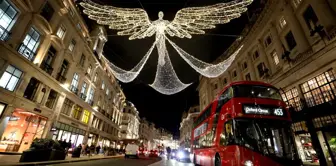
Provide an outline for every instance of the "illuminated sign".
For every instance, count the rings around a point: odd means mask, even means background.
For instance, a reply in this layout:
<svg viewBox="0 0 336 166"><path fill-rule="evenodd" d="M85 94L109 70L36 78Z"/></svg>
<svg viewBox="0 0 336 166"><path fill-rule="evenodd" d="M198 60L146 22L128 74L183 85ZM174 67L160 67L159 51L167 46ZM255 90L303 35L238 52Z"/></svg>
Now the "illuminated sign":
<svg viewBox="0 0 336 166"><path fill-rule="evenodd" d="M205 123L201 125L194 130L194 137L196 137L202 134L206 131L207 127L207 123Z"/></svg>
<svg viewBox="0 0 336 166"><path fill-rule="evenodd" d="M260 105L246 105L242 107L245 114L251 114L266 115L281 116L285 116L285 110L283 108L279 107L270 106Z"/></svg>

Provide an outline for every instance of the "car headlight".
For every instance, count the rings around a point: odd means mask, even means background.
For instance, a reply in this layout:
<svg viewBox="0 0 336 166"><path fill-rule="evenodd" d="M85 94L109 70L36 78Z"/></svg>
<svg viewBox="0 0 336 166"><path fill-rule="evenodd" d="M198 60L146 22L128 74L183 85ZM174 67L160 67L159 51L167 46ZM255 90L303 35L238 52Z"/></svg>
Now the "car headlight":
<svg viewBox="0 0 336 166"><path fill-rule="evenodd" d="M175 156L175 153L172 153L172 156Z"/></svg>
<svg viewBox="0 0 336 166"><path fill-rule="evenodd" d="M249 160L248 160L244 162L244 166L253 166L253 162Z"/></svg>
<svg viewBox="0 0 336 166"><path fill-rule="evenodd" d="M178 154L178 158L184 158L184 153L182 152L178 152L177 156Z"/></svg>

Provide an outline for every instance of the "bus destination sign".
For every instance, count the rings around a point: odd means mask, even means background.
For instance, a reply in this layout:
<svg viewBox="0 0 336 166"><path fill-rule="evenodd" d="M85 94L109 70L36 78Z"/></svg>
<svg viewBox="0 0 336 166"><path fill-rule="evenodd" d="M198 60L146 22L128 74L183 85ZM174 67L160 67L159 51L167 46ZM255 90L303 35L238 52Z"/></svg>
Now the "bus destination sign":
<svg viewBox="0 0 336 166"><path fill-rule="evenodd" d="M266 115L281 116L285 116L285 110L283 108L279 107L266 106L254 105L244 105L243 108L244 113L247 114L251 114Z"/></svg>

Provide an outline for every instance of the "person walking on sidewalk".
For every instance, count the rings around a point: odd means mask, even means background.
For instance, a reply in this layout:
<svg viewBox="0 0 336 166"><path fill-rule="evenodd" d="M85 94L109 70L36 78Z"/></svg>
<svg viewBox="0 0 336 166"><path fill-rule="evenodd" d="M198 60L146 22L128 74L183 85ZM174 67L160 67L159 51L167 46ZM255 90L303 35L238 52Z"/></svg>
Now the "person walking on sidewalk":
<svg viewBox="0 0 336 166"><path fill-rule="evenodd" d="M92 156L93 153L94 155L95 147L92 143L89 149L89 157Z"/></svg>
<svg viewBox="0 0 336 166"><path fill-rule="evenodd" d="M96 152L98 156L99 153L101 148L99 144L96 148Z"/></svg>

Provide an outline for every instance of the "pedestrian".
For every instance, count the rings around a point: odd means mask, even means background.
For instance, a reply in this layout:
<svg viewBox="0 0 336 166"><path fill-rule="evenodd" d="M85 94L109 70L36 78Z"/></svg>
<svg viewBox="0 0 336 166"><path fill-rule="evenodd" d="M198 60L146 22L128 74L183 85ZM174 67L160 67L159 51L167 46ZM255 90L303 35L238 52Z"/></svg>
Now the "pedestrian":
<svg viewBox="0 0 336 166"><path fill-rule="evenodd" d="M96 148L96 151L97 155L98 155L101 148L99 144Z"/></svg>
<svg viewBox="0 0 336 166"><path fill-rule="evenodd" d="M167 154L168 161L170 158L171 148L169 146L166 148Z"/></svg>
<svg viewBox="0 0 336 166"><path fill-rule="evenodd" d="M93 153L94 155L95 147L92 143L89 149L90 149L89 157L90 155L91 157Z"/></svg>

